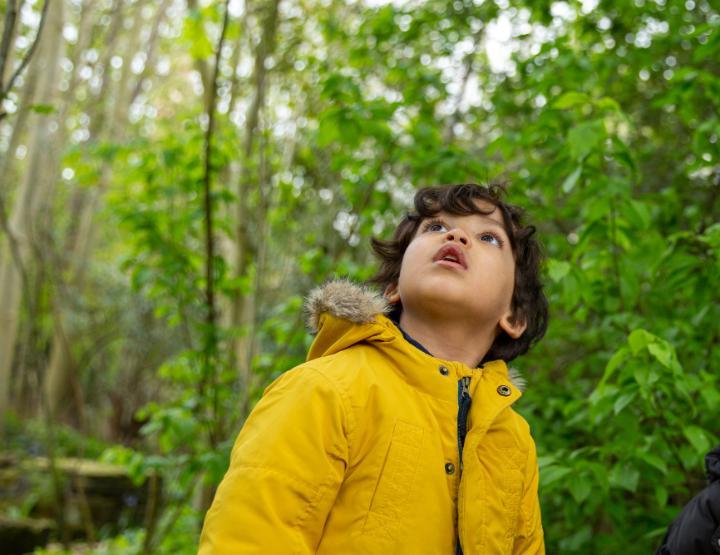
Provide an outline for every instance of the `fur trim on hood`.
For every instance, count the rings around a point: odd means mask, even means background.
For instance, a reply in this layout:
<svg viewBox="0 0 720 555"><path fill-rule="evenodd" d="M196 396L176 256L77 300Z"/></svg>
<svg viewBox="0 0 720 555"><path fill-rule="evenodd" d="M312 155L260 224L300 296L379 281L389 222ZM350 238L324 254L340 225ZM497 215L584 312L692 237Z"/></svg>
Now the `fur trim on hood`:
<svg viewBox="0 0 720 555"><path fill-rule="evenodd" d="M307 324L312 334L317 333L321 314L327 312L337 318L349 321L355 324L370 324L378 314L387 314L392 308L384 297L374 290L368 287L359 285L347 280L333 280L313 289L307 297L305 303L307 314ZM508 377L512 384L520 391L525 391L527 382L516 368L508 368Z"/></svg>
<svg viewBox="0 0 720 555"><path fill-rule="evenodd" d="M376 315L388 313L391 307L384 298L372 289L355 284L347 280L337 280L328 282L314 289L308 296L305 304L308 315L307 323L312 333L317 333L320 315L327 312L337 318L349 321L356 324L366 324L372 322Z"/></svg>

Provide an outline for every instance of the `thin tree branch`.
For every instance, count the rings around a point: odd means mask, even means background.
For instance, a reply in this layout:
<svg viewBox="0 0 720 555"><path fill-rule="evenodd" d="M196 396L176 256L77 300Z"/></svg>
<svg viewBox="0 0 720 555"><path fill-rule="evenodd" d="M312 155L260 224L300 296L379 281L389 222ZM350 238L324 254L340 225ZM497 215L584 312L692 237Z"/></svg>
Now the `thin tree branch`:
<svg viewBox="0 0 720 555"><path fill-rule="evenodd" d="M191 481L179 497L175 501L173 510L169 517L165 519L163 524L156 524L156 533L145 539L138 552L138 555L143 555L154 552L156 546L167 536L171 533L183 511L190 501L196 485L195 481ZM166 514L164 510L158 510L158 513Z"/></svg>
<svg viewBox="0 0 720 555"><path fill-rule="evenodd" d="M26 54L6 85L3 86L0 92L0 105L4 101L7 95L13 87L16 80L24 70L30 61L38 45L47 16L48 8L51 0L45 0L42 10L40 20L35 38L32 43ZM0 122L7 114L0 107Z"/></svg>
<svg viewBox="0 0 720 555"><path fill-rule="evenodd" d="M163 0L159 8L153 24L148 42L147 54L143 70L138 78L132 91L128 105L132 105L139 95L142 90L143 86L147 79L150 71L150 68L155 56L159 35L159 30L162 22L165 17L170 0Z"/></svg>
<svg viewBox="0 0 720 555"><path fill-rule="evenodd" d="M8 246L17 269L21 277L22 282L27 286L29 282L28 274L23 262L17 238L10 226L4 199L3 192L0 190L0 228L6 233L8 240ZM32 308L29 303L29 308ZM0 114L0 120L2 117Z"/></svg>
<svg viewBox="0 0 720 555"><path fill-rule="evenodd" d="M266 61L274 50L277 29L280 0L273 0L269 7L269 10L264 22L261 40L258 44L253 75L255 94L248 110L244 148L246 158L245 162L247 166L253 147L253 141L258 123L260 109L264 101L267 70Z"/></svg>
<svg viewBox="0 0 720 555"><path fill-rule="evenodd" d="M213 212L211 191L212 185L212 143L215 126L215 113L220 65L229 19L229 0L225 0L223 21L215 57L211 85L208 98L207 111L208 122L205 135L204 156L204 174L203 178L204 198L206 253L206 263L205 267L206 281L206 339L204 347L204 362L203 377L201 383L201 393L205 393L209 381L213 387L213 401L212 416L215 423L218 410L218 401L215 381L217 372L213 367L217 347L215 295L214 286L214 268L215 246L213 236ZM216 434L211 431L210 440L212 447L216 442Z"/></svg>
<svg viewBox="0 0 720 555"><path fill-rule="evenodd" d="M15 0L8 0L2 38L0 45L0 85L4 78L5 68L7 61L11 39L13 35L17 13L17 6ZM4 85L1 89L4 90Z"/></svg>
<svg viewBox="0 0 720 555"><path fill-rule="evenodd" d="M611 259L616 285L618 297L620 304L621 310L625 312L625 306L622 289L622 280L619 262L619 254L620 247L618 244L617 239L616 206L614 197L612 197L610 201L610 222L611 244Z"/></svg>
<svg viewBox="0 0 720 555"><path fill-rule="evenodd" d="M459 90L456 96L454 108L450 121L446 130L446 141L449 143L453 141L455 136L455 125L461 121L461 105L465 95L470 76L471 76L475 66L475 58L484 34L484 27L475 32L472 49L466 55L463 62L463 73Z"/></svg>

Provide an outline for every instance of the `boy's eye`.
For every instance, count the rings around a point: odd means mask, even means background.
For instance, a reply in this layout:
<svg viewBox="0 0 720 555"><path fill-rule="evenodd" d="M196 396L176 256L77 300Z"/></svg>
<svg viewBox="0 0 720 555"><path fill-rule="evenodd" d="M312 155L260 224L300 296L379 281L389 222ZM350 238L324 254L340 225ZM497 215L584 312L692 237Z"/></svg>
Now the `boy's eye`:
<svg viewBox="0 0 720 555"><path fill-rule="evenodd" d="M429 221L424 227L424 231L437 232L446 232L448 229L444 223L439 221Z"/></svg>
<svg viewBox="0 0 720 555"><path fill-rule="evenodd" d="M480 239L481 241L490 243L495 245L501 247L503 243L501 239L492 233L487 232L480 235Z"/></svg>

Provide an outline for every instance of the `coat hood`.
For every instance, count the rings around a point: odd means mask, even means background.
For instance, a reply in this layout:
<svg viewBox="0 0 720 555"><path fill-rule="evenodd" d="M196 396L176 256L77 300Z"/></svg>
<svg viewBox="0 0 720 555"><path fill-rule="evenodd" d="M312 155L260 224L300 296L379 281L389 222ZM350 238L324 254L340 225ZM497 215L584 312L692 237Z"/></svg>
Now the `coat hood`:
<svg viewBox="0 0 720 555"><path fill-rule="evenodd" d="M397 342L399 338L408 345L397 326L386 316L392 308L383 296L373 289L345 280L334 280L315 288L306 298L307 325L315 337L308 354L307 360L334 354L359 342ZM518 390L523 391L526 385L526 381L517 369L509 368L507 372L508 378ZM494 361L490 364L500 363L504 366L503 361Z"/></svg>

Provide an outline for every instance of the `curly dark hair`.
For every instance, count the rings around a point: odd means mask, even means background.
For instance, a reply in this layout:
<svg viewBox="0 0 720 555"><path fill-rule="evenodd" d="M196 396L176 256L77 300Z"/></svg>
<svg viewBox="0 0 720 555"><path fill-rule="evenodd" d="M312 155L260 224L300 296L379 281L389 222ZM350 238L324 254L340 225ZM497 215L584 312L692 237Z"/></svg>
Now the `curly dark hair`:
<svg viewBox="0 0 720 555"><path fill-rule="evenodd" d="M370 281L383 288L397 283L404 254L422 221L444 211L455 215L488 214L496 210L484 211L476 204L476 200L486 201L501 211L504 225L508 235L516 266L514 288L511 304L513 319L524 321L527 327L519 338L514 339L504 332L499 333L482 362L498 359L509 361L523 354L543 336L547 328L548 316L548 305L540 278L540 269L543 258L541 247L535 236L535 227L522 222L523 211L520 207L506 203L503 199L505 188L501 185L456 184L429 187L418 190L414 199L415 212L407 213L395 230L391 240L371 238L372 249L380 260L380 267L377 273Z"/></svg>

